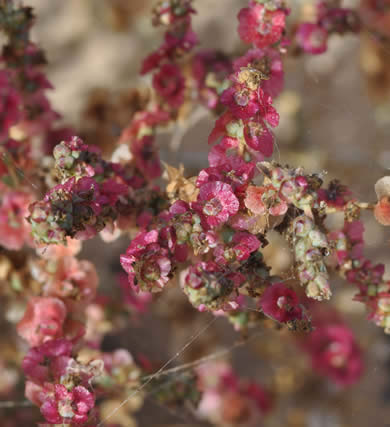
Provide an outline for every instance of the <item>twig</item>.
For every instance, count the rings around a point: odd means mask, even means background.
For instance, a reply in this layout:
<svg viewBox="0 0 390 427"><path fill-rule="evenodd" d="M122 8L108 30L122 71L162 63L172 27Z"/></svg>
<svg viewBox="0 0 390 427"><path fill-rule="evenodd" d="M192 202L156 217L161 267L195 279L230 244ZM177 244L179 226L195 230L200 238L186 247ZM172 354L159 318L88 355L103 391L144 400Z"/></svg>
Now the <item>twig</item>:
<svg viewBox="0 0 390 427"><path fill-rule="evenodd" d="M221 357L229 353L236 348L240 347L246 344L251 340L256 337L261 335L260 332L251 336L250 338L237 342L230 347L200 358L194 361L172 368L162 371L157 375L148 375L141 378L143 380L148 380L151 378L156 379L162 376L167 375L173 374L184 370L191 369L207 362Z"/></svg>

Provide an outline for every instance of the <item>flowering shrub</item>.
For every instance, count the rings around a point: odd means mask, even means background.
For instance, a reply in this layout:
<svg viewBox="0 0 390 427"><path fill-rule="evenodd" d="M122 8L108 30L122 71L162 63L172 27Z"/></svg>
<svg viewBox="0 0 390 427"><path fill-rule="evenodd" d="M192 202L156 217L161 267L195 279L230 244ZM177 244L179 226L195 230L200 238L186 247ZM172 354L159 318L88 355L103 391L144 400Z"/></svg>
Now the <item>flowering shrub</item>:
<svg viewBox="0 0 390 427"><path fill-rule="evenodd" d="M16 307L16 331L25 344L24 357L17 357L24 376L25 397L40 410L42 425L97 426L135 425L133 415L150 393L160 404L177 409L190 408L194 418L219 426L264 426L267 418L278 405L278 387L261 384L261 378L239 378L227 361L212 360L219 353L168 370L166 365L181 355L181 350L159 370L141 353L134 357L125 349L107 350L104 340L158 305L159 296L177 288L195 310L215 318L224 317L235 327L229 333L251 338L258 330L276 333L310 361L314 376L324 377L340 389L356 384L364 370L362 351L353 331L329 305L337 291L336 274L357 289L353 298L366 306L369 320L390 333L390 285L383 264L376 264L365 256L363 219L367 213L385 227L390 225L390 177L383 177L374 185L378 200L374 205L360 201L348 187L335 178L326 186L324 172L310 172L272 159L277 143L276 132L284 113L277 108L277 98L283 94L284 66L288 56L325 53L331 38L376 28L384 38L389 9L363 0L361 10L345 9L340 1L321 1L315 5L310 22L303 19L289 24L291 7L282 0L252 0L238 12L238 36L248 51L230 55L211 49L198 49L199 40L192 26L197 4L191 0L160 0L153 10L152 24L165 30L160 46L145 58L140 69L141 75L150 74L151 87L144 99L140 88L132 94L138 103L118 136L118 144L107 151L76 135L77 131L58 126L59 114L53 110L45 92L53 88L44 73L45 55L31 39L30 31L35 19L32 9L12 0L0 0L0 25L5 41L0 58L0 268L1 296L7 307ZM156 141L159 134L179 127L198 106L216 121L209 134L208 166L189 178L183 169L162 163ZM123 298L100 294L97 268L91 261L78 259L82 241L99 237L110 243L122 236L129 244L118 259L123 270L116 281ZM275 271L265 252L273 235L279 235L292 261L285 271ZM8 380L4 389L12 388L15 382ZM157 392L148 383L158 383Z"/></svg>

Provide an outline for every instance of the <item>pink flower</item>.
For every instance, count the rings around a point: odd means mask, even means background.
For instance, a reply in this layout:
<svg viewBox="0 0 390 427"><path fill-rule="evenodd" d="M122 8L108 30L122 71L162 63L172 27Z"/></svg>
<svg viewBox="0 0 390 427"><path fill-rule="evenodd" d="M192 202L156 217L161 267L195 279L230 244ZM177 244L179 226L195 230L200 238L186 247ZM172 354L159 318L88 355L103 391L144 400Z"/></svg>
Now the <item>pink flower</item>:
<svg viewBox="0 0 390 427"><path fill-rule="evenodd" d="M226 362L209 362L197 368L198 380L199 388L201 392L201 399L198 406L198 412L201 417L205 418L214 425L232 426L259 427L263 426L263 421L264 415L271 409L271 398L267 391L261 386L251 381L241 380Z"/></svg>
<svg viewBox="0 0 390 427"><path fill-rule="evenodd" d="M72 349L72 344L70 341L63 339L54 340L48 341L37 347L31 348L23 359L22 368L26 376L27 376L36 383L40 383L42 384L46 381L51 381L54 377L57 381L65 373Z"/></svg>
<svg viewBox="0 0 390 427"><path fill-rule="evenodd" d="M351 198L351 191L347 187L343 185L337 180L332 180L329 184L328 189L319 189L317 192L319 201L325 201L327 205L333 207L337 209L342 209Z"/></svg>
<svg viewBox="0 0 390 427"><path fill-rule="evenodd" d="M261 297L260 302L261 308L265 314L273 318L279 322L284 323L296 319L302 319L302 312L297 295L293 289L289 288L282 283L275 283L267 288Z"/></svg>
<svg viewBox="0 0 390 427"><path fill-rule="evenodd" d="M188 19L181 23L182 27L173 28L173 31L169 31L165 34L164 41L163 49L165 50L165 56L172 60L176 56L180 56L187 52L191 51L198 42L198 38L196 34L191 27L190 20Z"/></svg>
<svg viewBox="0 0 390 427"><path fill-rule="evenodd" d="M335 383L341 386L346 386L354 384L361 376L363 369L363 363L360 350L350 329L342 324L331 324L318 327L308 336L304 343L306 349L312 357L312 362L313 368L321 374L326 376Z"/></svg>
<svg viewBox="0 0 390 427"><path fill-rule="evenodd" d="M89 390L82 386L76 386L70 392L63 384L56 384L54 387L54 393L49 393L44 400L40 409L42 414L48 422L54 424L71 423L77 425L83 424L88 421L89 413L95 405L95 400L93 395Z"/></svg>
<svg viewBox="0 0 390 427"><path fill-rule="evenodd" d="M225 90L222 94L220 99L222 104L228 107L232 114L237 118L245 120L252 118L259 110L260 108L257 92L248 88L245 84L235 83L233 86Z"/></svg>
<svg viewBox="0 0 390 427"><path fill-rule="evenodd" d="M57 260L54 272L52 263L47 262L42 265L36 265L35 279L43 284L43 292L44 296L58 297L63 300L69 310L75 311L80 309L95 298L99 279L95 267L91 262L84 260L80 261L73 257L66 256Z"/></svg>
<svg viewBox="0 0 390 427"><path fill-rule="evenodd" d="M244 202L246 207L252 212L259 215L264 214L268 211L271 215L276 216L283 215L287 212L288 208L287 204L279 195L276 189L272 185L268 185L264 187L249 186L246 191L246 196Z"/></svg>
<svg viewBox="0 0 390 427"><path fill-rule="evenodd" d="M129 280L130 286L135 286L144 291L155 292L161 291L170 278L171 266L171 262L168 256L168 250L160 246L158 242L158 232L154 230L149 232L140 232L134 240L132 241L125 254L121 255L120 260L122 266L129 275Z"/></svg>
<svg viewBox="0 0 390 427"><path fill-rule="evenodd" d="M124 185L108 180L100 184L93 178L85 176L77 180L73 177L51 189L45 196L43 200L33 203L29 208L31 213L29 220L32 225L33 236L40 242L49 243L66 243L66 236L74 237L80 239L87 239L92 237L104 228L107 223L112 223L115 213L111 207L126 189Z"/></svg>
<svg viewBox="0 0 390 427"><path fill-rule="evenodd" d="M173 64L163 64L160 69L153 77L153 86L154 88L164 101L165 101L173 108L179 108L184 101L185 81L180 69L177 65Z"/></svg>
<svg viewBox="0 0 390 427"><path fill-rule="evenodd" d="M249 147L256 151L260 151L265 157L269 157L273 154L273 149L274 137L262 119L259 116L257 119L247 122L244 127L244 134L245 140Z"/></svg>
<svg viewBox="0 0 390 427"><path fill-rule="evenodd" d="M20 250L26 242L31 240L30 236L31 228L26 219L29 213L28 207L32 200L32 196L24 192L10 191L3 194L3 196L0 208L0 245L1 245L10 250Z"/></svg>
<svg viewBox="0 0 390 427"><path fill-rule="evenodd" d="M238 31L241 40L248 44L253 43L257 48L262 48L270 46L276 43L281 39L285 26L285 11L280 9L272 10L267 9L264 5L260 4L255 1L251 1L248 8L241 9L238 15L239 24Z"/></svg>
<svg viewBox="0 0 390 427"><path fill-rule="evenodd" d="M239 141L237 139L229 137L224 137L221 141L210 150L208 156L208 160L211 167L216 167L224 164L230 160L227 159L231 156L238 156Z"/></svg>
<svg viewBox="0 0 390 427"><path fill-rule="evenodd" d="M279 115L275 109L272 105L273 100L271 96L265 92L259 87L258 93L259 105L260 105L259 112L261 116L270 126L275 127L279 124Z"/></svg>
<svg viewBox="0 0 390 427"><path fill-rule="evenodd" d="M227 124L234 120L234 118L229 110L219 117L216 121L213 129L210 134L208 139L208 143L210 144L214 142L226 134L226 128Z"/></svg>
<svg viewBox="0 0 390 427"><path fill-rule="evenodd" d="M260 241L252 234L245 232L235 232L232 243L234 244L233 249L239 261L243 261L249 258L250 254L258 250L260 246Z"/></svg>
<svg viewBox="0 0 390 427"><path fill-rule="evenodd" d="M227 221L232 216L238 212L239 206L239 202L237 198L234 194L230 185L220 181L212 181L214 182L209 182L203 185L200 189L197 202L193 203L194 209L199 212L207 225L212 228L217 226Z"/></svg>
<svg viewBox="0 0 390 427"><path fill-rule="evenodd" d="M65 304L57 298L45 297L34 297L29 300L24 316L18 324L17 329L19 335L29 342L30 346L37 346L51 339L60 338L63 334L63 326L67 314Z"/></svg>
<svg viewBox="0 0 390 427"><path fill-rule="evenodd" d="M305 52L313 54L320 54L326 51L327 47L327 43L328 33L325 29L314 23L302 23L298 28L296 35L296 39L298 44Z"/></svg>
<svg viewBox="0 0 390 427"><path fill-rule="evenodd" d="M234 156L227 157L221 158L221 163L216 167L212 167L204 169L199 172L196 184L199 188L207 182L216 181L223 181L229 184L235 192L237 191L241 191L246 188L246 187L253 177L255 165L250 162L246 162L239 156L234 155Z"/></svg>
<svg viewBox="0 0 390 427"><path fill-rule="evenodd" d="M158 49L158 50L149 55L144 59L141 70L141 74L145 74L156 68L158 68L163 61L170 61L176 57L182 55L186 52L190 51L198 42L197 36L190 26L189 20L184 20L179 27L179 31L167 31L165 35L163 44Z"/></svg>
<svg viewBox="0 0 390 427"><path fill-rule="evenodd" d="M241 262L247 260L251 254L251 253L256 251L260 246L260 241L253 235L244 231L236 232L232 238L226 238L229 240L229 244L220 244L216 246L213 253L216 261L218 265L227 265L237 260Z"/></svg>

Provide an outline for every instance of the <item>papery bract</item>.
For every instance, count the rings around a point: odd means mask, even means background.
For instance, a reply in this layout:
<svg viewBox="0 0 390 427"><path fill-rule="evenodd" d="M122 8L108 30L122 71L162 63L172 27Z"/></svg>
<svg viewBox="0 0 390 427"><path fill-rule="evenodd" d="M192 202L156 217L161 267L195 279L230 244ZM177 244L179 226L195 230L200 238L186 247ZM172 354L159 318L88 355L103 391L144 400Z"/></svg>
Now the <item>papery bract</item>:
<svg viewBox="0 0 390 427"><path fill-rule="evenodd" d="M285 24L285 12L279 9L275 10L270 10L266 8L266 6L255 1L251 1L248 8L242 8L238 15L239 23L238 32L242 41L246 43L253 43L256 47L261 48L269 46L276 43L281 39Z"/></svg>
<svg viewBox="0 0 390 427"><path fill-rule="evenodd" d="M239 210L239 203L237 198L234 194L230 185L219 181L212 181L214 182L209 182L201 186L198 198L196 203L194 203L194 207L202 216L209 227L215 227L225 222Z"/></svg>
<svg viewBox="0 0 390 427"><path fill-rule="evenodd" d="M60 299L48 297L32 297L29 301L23 317L18 324L17 329L18 333L33 346L37 346L49 340L61 337L63 333L63 327L67 312L65 305Z"/></svg>
<svg viewBox="0 0 390 427"><path fill-rule="evenodd" d="M282 323L292 320L299 319L302 317L302 310L299 304L299 300L294 290L281 283L274 283L268 287L262 295L260 301L260 306L264 313L269 316Z"/></svg>

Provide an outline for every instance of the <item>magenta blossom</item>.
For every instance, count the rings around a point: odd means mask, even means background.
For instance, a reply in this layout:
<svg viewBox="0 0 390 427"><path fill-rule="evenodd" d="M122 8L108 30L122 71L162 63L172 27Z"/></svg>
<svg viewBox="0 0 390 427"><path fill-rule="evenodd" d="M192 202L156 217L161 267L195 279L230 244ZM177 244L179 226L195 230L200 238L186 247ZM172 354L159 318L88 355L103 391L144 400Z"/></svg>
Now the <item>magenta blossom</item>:
<svg viewBox="0 0 390 427"><path fill-rule="evenodd" d="M153 77L153 86L154 88L164 101L165 101L173 108L179 108L184 100L185 82L180 69L177 65L173 64L164 64L159 70Z"/></svg>
<svg viewBox="0 0 390 427"><path fill-rule="evenodd" d="M220 244L215 248L213 253L216 261L219 265L226 265L233 262L237 260L241 262L247 260L251 254L253 252L257 251L260 246L260 241L254 235L244 231L240 231L235 233L229 245L230 246Z"/></svg>
<svg viewBox="0 0 390 427"><path fill-rule="evenodd" d="M141 70L141 74L145 74L158 67L166 60L169 61L179 55L189 51L198 43L198 39L194 31L193 31L189 25L186 30L177 34L168 31L165 35L163 44L159 48L159 49L146 57L143 62Z"/></svg>
<svg viewBox="0 0 390 427"><path fill-rule="evenodd" d="M245 206L253 213L259 215L263 214L268 213L274 216L278 216L283 215L287 212L288 208L288 204L275 188L271 184L270 185L258 187L254 186L249 186L246 190L246 196L244 200Z"/></svg>
<svg viewBox="0 0 390 427"><path fill-rule="evenodd" d="M313 54L320 54L326 51L327 47L328 32L325 29L314 23L302 23L298 28L296 35L296 39L298 44L305 52Z"/></svg>
<svg viewBox="0 0 390 427"><path fill-rule="evenodd" d="M214 182L209 182L201 186L198 197L197 202L193 203L194 209L201 214L201 215L208 227L215 227L227 221L232 216L238 212L239 206L239 202L237 198L234 194L230 185L220 181L212 181Z"/></svg>
<svg viewBox="0 0 390 427"><path fill-rule="evenodd" d="M302 318L302 310L299 304L299 300L294 290L286 286L282 283L275 283L267 288L261 297L260 304L261 308L265 314L284 324L289 321Z"/></svg>
<svg viewBox="0 0 390 427"><path fill-rule="evenodd" d="M65 339L58 339L45 342L45 343L39 346L31 348L23 359L22 368L26 376L35 382L43 384L44 382L54 378L57 380L65 373L72 349L72 343Z"/></svg>
<svg viewBox="0 0 390 427"><path fill-rule="evenodd" d="M242 8L238 15L239 24L238 31L241 40L249 44L253 43L257 48L262 48L270 46L280 41L285 27L285 21L286 11L280 9L272 10L267 9L267 7L255 1L251 1L248 8Z"/></svg>
<svg viewBox="0 0 390 427"><path fill-rule="evenodd" d="M208 160L211 167L214 167L222 165L230 161L227 159L231 156L235 157L238 156L239 141L235 138L228 137L224 137L222 140L211 149L208 155Z"/></svg>
<svg viewBox="0 0 390 427"><path fill-rule="evenodd" d="M274 137L272 133L262 119L258 116L257 120L252 120L246 123L244 127L244 133L245 141L249 147L256 151L260 152L266 157L270 157L273 152Z"/></svg>
<svg viewBox="0 0 390 427"><path fill-rule="evenodd" d="M272 127L278 126L279 120L279 115L276 110L272 105L273 100L271 96L265 92L259 87L258 94L259 103L260 105L259 112L263 119Z"/></svg>
<svg viewBox="0 0 390 427"><path fill-rule="evenodd" d="M54 424L67 424L71 423L75 425L81 425L87 422L89 415L95 404L95 400L93 395L89 390L82 386L75 386L72 390L68 391L64 385L60 384L56 384L54 387L54 393L51 393L46 396L40 409L42 414L49 423Z"/></svg>
<svg viewBox="0 0 390 427"><path fill-rule="evenodd" d="M170 277L171 267L171 262L168 256L168 250L160 246L158 242L158 232L154 230L149 232L140 232L136 238L132 241L125 254L121 255L120 260L122 266L129 276L129 281L131 286L137 286L140 290L154 292L161 291L164 286L168 281Z"/></svg>
<svg viewBox="0 0 390 427"><path fill-rule="evenodd" d="M331 325L320 326L311 333L304 342L304 346L312 358L312 364L314 369L340 386L346 386L354 384L361 376L363 369L363 363L360 350L351 331L347 326L340 324L335 324Z"/></svg>
<svg viewBox="0 0 390 427"><path fill-rule="evenodd" d="M233 86L225 90L222 94L220 99L223 104L228 107L232 114L237 118L245 120L252 118L260 109L259 101L257 92L248 88L245 84L241 83L234 83Z"/></svg>
<svg viewBox="0 0 390 427"><path fill-rule="evenodd" d="M234 120L234 118L230 111L227 111L219 117L216 121L213 129L210 134L208 139L208 143L210 144L218 140L218 139L226 134L226 127L230 122Z"/></svg>
<svg viewBox="0 0 390 427"><path fill-rule="evenodd" d="M229 184L235 192L244 190L253 177L255 165L251 162L246 162L239 156L235 155L228 157L224 157L224 161L216 167L211 167L201 170L198 176L196 184L199 187L210 181L223 181Z"/></svg>
<svg viewBox="0 0 390 427"><path fill-rule="evenodd" d="M352 193L347 187L343 185L337 180L332 180L329 184L328 189L320 188L317 192L319 201L325 201L328 206L333 207L337 209L342 210L344 207L352 197Z"/></svg>
<svg viewBox="0 0 390 427"><path fill-rule="evenodd" d="M37 346L51 339L54 339L63 336L63 326L67 313L65 304L59 298L41 297L32 297L29 301L23 317L18 324L17 329L19 335L29 342L30 346Z"/></svg>

